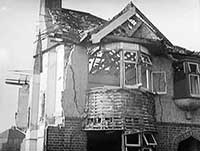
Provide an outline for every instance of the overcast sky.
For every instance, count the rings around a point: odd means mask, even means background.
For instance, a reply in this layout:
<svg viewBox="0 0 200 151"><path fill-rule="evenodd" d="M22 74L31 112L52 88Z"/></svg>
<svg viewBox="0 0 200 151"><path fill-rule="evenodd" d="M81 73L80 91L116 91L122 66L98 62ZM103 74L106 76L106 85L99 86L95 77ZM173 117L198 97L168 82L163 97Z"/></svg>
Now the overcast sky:
<svg viewBox="0 0 200 151"><path fill-rule="evenodd" d="M17 109L17 88L13 86L5 85L4 80L8 74L7 70L18 69L31 69L33 60L32 58L35 47L33 43L36 33L35 33L38 20L39 0L0 0L0 76L0 132L14 125L14 114ZM200 0L133 0L133 2L166 37L174 44L196 51L200 50ZM130 0L63 0L63 7L82 11L86 11L105 19L111 18L124 8Z"/></svg>

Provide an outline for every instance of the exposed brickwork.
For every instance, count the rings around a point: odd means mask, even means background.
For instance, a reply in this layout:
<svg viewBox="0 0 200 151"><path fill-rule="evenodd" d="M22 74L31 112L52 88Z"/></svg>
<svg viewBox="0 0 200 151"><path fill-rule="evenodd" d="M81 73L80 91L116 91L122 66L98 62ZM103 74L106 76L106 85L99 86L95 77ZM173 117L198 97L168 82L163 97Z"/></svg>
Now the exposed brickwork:
<svg viewBox="0 0 200 151"><path fill-rule="evenodd" d="M158 133L157 138L158 146L157 146L158 151L177 151L178 145L180 142L190 137L192 137L200 141L200 125L188 124L167 123L158 123L157 126Z"/></svg>
<svg viewBox="0 0 200 151"><path fill-rule="evenodd" d="M82 119L78 118L66 118L65 127L54 127L52 126L48 127L47 132L47 147L46 145L47 151L86 151L87 143L86 144L87 140L86 133L80 129L82 129Z"/></svg>
<svg viewBox="0 0 200 151"><path fill-rule="evenodd" d="M155 131L155 120L154 116L155 112L155 105L154 100L152 94L140 91L141 90L118 89L113 89L100 88L89 91L89 98L87 106L88 108L88 115L85 129L113 129L111 130L121 129L130 130L135 129L143 131L143 130L150 131ZM100 119L98 123L96 119ZM110 116L112 119L110 122ZM112 107L112 110L109 108Z"/></svg>

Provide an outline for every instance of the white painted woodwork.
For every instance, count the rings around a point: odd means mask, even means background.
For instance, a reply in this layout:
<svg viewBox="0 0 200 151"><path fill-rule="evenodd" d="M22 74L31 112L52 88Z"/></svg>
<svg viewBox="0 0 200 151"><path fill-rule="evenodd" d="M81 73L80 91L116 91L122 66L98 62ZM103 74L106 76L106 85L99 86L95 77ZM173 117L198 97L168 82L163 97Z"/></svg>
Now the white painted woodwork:
<svg viewBox="0 0 200 151"><path fill-rule="evenodd" d="M47 123L53 124L55 123L52 123L54 118L55 109L56 99L56 87L57 67L57 53L55 49L55 48L48 52L48 63L47 80L47 87L46 104L46 109L45 109L47 120L48 120Z"/></svg>
<svg viewBox="0 0 200 151"><path fill-rule="evenodd" d="M135 8L136 7L133 7L131 8L126 12L113 21L98 32L92 35L91 37L92 43L99 43L102 38L103 38L115 29L121 25L136 13Z"/></svg>
<svg viewBox="0 0 200 151"><path fill-rule="evenodd" d="M56 124L62 124L62 111L63 113L62 104L62 93L64 89L64 80L63 82L64 78L64 45L61 45L56 48L57 54L57 74L56 81L57 79L56 86L56 95L55 112L55 119Z"/></svg>

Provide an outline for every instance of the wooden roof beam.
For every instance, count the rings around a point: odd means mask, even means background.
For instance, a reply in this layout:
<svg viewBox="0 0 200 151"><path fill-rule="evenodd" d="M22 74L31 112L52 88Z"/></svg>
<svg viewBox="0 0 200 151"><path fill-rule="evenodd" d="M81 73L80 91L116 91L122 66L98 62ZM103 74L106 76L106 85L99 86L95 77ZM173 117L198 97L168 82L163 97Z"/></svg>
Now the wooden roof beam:
<svg viewBox="0 0 200 151"><path fill-rule="evenodd" d="M133 37L131 38L118 36L114 36L108 35L110 36L106 36L105 41L110 40L110 41L121 42L128 42L142 44L159 45L159 41L148 39L135 38Z"/></svg>
<svg viewBox="0 0 200 151"><path fill-rule="evenodd" d="M94 34L93 33L91 37L92 43L99 43L102 38L103 38L115 29L121 25L125 22L131 17L136 14L136 11L135 7L130 8L127 12L126 12L113 21L98 32Z"/></svg>

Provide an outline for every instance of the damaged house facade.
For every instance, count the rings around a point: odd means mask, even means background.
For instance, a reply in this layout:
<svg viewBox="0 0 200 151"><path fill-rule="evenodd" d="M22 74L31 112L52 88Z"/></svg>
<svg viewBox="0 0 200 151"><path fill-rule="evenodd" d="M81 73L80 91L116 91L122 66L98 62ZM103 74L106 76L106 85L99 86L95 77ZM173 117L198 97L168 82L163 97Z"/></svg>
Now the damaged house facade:
<svg viewBox="0 0 200 151"><path fill-rule="evenodd" d="M30 151L62 151L67 150L72 151L115 151L195 151L200 150L200 112L198 109L200 105L200 54L174 45L157 29L133 3L129 3L121 12L108 21L88 13L62 8L62 0L41 0L40 15L40 25L38 33L37 46L36 53L34 57L35 61L33 72L32 81L30 85L29 114L28 128L26 132L26 137L23 142L21 150Z"/></svg>

